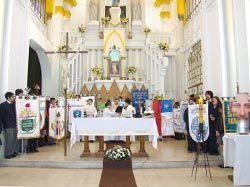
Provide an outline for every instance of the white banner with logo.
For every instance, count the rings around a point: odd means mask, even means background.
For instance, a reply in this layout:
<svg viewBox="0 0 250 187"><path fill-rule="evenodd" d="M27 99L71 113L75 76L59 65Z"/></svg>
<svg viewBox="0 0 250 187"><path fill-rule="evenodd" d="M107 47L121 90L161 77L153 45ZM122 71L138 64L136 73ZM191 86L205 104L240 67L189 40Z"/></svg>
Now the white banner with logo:
<svg viewBox="0 0 250 187"><path fill-rule="evenodd" d="M208 111L208 106L207 104L203 105L203 137L202 135L199 131L200 127L201 127L199 123L199 105L197 104L195 105L188 105L189 126L190 135L193 140L197 142L199 142L206 141L209 135L209 128Z"/></svg>
<svg viewBox="0 0 250 187"><path fill-rule="evenodd" d="M55 139L57 139L59 140L63 138L65 133L64 122L64 108L62 107L58 107L60 108L50 108L49 111L49 136Z"/></svg>
<svg viewBox="0 0 250 187"><path fill-rule="evenodd" d="M17 126L17 138L19 139L23 139L36 138L40 137L40 113L39 98L32 99L16 98L16 106Z"/></svg>
<svg viewBox="0 0 250 187"><path fill-rule="evenodd" d="M181 119L182 126L184 127L184 131L186 131L186 124L184 120L184 113L185 111L188 107L188 102L186 101L181 101L180 104Z"/></svg>

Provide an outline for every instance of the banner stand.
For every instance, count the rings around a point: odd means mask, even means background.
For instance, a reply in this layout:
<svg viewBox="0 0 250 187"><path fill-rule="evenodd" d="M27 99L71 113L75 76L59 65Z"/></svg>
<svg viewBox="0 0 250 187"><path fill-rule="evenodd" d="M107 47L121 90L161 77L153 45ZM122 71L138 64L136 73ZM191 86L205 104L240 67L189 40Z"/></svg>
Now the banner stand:
<svg viewBox="0 0 250 187"><path fill-rule="evenodd" d="M199 123L199 127L196 137L198 141L197 142L197 150L195 156L195 158L192 170L191 177L193 176L194 170L195 168L195 181L196 179L198 166L204 166L205 168L207 178L209 172L210 179L212 182L212 178L211 174L209 161L208 156L207 147L207 143L205 141L205 131L203 127L203 123ZM204 160L199 160L199 156L203 153L204 155ZM203 151L202 149L203 147Z"/></svg>

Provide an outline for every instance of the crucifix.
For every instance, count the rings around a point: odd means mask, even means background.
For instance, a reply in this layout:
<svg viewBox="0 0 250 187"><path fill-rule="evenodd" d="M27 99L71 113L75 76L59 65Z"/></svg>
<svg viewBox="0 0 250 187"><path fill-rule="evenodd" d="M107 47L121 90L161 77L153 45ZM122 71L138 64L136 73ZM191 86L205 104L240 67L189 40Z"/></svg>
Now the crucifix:
<svg viewBox="0 0 250 187"><path fill-rule="evenodd" d="M68 67L66 67L66 72L63 72L66 74L65 79L64 87L64 96L65 100L64 107L64 156L66 156L67 152L67 147L66 149L67 143L66 144L67 136L67 104L68 106L67 95L68 91L67 84L68 71ZM67 61L68 55L68 54L73 53L73 54L80 53L88 53L88 51L81 51L73 50L69 51L69 35L67 31L66 34L66 38L65 51L48 51L44 53L49 54L65 54L66 58Z"/></svg>

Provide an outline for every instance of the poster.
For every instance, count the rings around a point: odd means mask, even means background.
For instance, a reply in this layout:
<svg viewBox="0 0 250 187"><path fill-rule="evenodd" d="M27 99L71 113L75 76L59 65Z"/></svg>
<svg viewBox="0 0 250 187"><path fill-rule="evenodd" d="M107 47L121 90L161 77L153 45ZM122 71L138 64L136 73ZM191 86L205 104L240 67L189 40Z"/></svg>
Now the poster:
<svg viewBox="0 0 250 187"><path fill-rule="evenodd" d="M174 131L180 133L184 133L185 129L185 124L182 123L182 119L183 117L181 111L181 109L179 108L174 108L173 111L173 119L174 127Z"/></svg>
<svg viewBox="0 0 250 187"><path fill-rule="evenodd" d="M234 113L230 112L230 101L228 100L224 100L223 103L223 109L224 123L225 133L228 133L237 132L237 118L236 113Z"/></svg>
<svg viewBox="0 0 250 187"><path fill-rule="evenodd" d="M139 115L140 113L140 106L142 102L148 100L148 90L132 90L132 106L135 107L136 111L136 114Z"/></svg>
<svg viewBox="0 0 250 187"><path fill-rule="evenodd" d="M73 119L76 118L82 118L84 117L83 110L83 109L86 104L86 102L85 101L81 99L79 100L75 99L71 99L71 101L70 99L68 103L69 109L69 124L72 124Z"/></svg>
<svg viewBox="0 0 250 187"><path fill-rule="evenodd" d="M40 136L40 111L39 100L38 98L34 99L21 99L17 98L16 101L16 107L17 127L17 138L20 139L39 138Z"/></svg>
<svg viewBox="0 0 250 187"><path fill-rule="evenodd" d="M46 97L39 97L39 101L40 113L40 129L43 129L45 125L46 110Z"/></svg>
<svg viewBox="0 0 250 187"><path fill-rule="evenodd" d="M63 138L65 134L64 119L64 108L62 107L58 107L60 108L50 108L49 111L49 136L55 139L59 140Z"/></svg>
<svg viewBox="0 0 250 187"><path fill-rule="evenodd" d="M203 141L206 141L209 135L209 128L208 111L208 106L207 104L203 105L203 124L204 138L198 133L199 131L199 105L197 104L193 105L188 105L188 109L189 123L189 129L190 135L193 140L197 142L202 142L202 140L203 138Z"/></svg>

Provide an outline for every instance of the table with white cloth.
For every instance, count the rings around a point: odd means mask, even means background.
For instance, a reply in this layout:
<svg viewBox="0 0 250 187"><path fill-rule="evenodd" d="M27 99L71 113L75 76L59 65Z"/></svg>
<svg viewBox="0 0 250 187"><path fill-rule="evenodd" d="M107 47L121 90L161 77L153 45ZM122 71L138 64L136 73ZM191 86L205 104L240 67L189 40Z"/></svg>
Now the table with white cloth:
<svg viewBox="0 0 250 187"><path fill-rule="evenodd" d="M130 148L130 136L139 136L140 141L140 145L139 156L146 156L144 136L149 136L149 140L152 141L152 146L157 149L157 140L159 136L155 120L154 118L75 118L72 123L71 131L70 146L72 147L76 142L76 138L79 134L84 136L84 148L83 152L81 156L90 156L88 136L100 136L99 141L99 152L104 152L104 145L103 136L126 136L126 144L127 148Z"/></svg>
<svg viewBox="0 0 250 187"><path fill-rule="evenodd" d="M224 166L227 167L233 167L233 177L234 185L250 185L250 135L245 135L234 133L227 133L223 138L223 143L224 147L223 151L224 161Z"/></svg>

